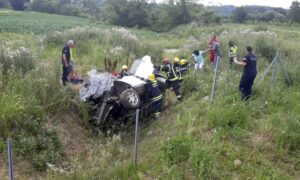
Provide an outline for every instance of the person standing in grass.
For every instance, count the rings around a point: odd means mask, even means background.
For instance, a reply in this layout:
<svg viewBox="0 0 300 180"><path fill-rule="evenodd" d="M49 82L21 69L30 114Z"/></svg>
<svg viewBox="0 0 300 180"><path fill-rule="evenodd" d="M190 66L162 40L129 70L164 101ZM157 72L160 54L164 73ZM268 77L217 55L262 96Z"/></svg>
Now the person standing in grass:
<svg viewBox="0 0 300 180"><path fill-rule="evenodd" d="M70 72L70 69L72 69L71 61L73 60L72 48L75 48L75 44L73 40L68 40L67 44L65 44L62 50L62 65L63 71L62 78L62 82L65 87L66 83L67 81L68 83L68 76Z"/></svg>
<svg viewBox="0 0 300 180"><path fill-rule="evenodd" d="M231 67L234 61L234 59L237 59L237 47L238 46L234 45L233 41L229 41L229 52L228 57L229 55L229 62Z"/></svg>
<svg viewBox="0 0 300 180"><path fill-rule="evenodd" d="M253 83L255 79L257 73L257 69L256 66L257 60L256 56L252 53L252 48L251 46L247 46L246 51L247 49L247 53L245 56L242 61L237 61L237 59L234 59L234 63L238 65L243 66L243 73L240 81L239 88L239 92L240 90L242 100L248 101L251 96L251 91Z"/></svg>
<svg viewBox="0 0 300 180"><path fill-rule="evenodd" d="M213 64L214 64L215 56L215 52L213 48L213 44L216 42L219 42L217 39L215 34L214 34L208 44L208 46L210 50L210 63Z"/></svg>
<svg viewBox="0 0 300 180"><path fill-rule="evenodd" d="M194 73L199 70L203 68L204 63L204 59L202 55L208 51L210 50L208 49L204 51L195 50L192 55L192 56L194 59L195 64L194 67Z"/></svg>

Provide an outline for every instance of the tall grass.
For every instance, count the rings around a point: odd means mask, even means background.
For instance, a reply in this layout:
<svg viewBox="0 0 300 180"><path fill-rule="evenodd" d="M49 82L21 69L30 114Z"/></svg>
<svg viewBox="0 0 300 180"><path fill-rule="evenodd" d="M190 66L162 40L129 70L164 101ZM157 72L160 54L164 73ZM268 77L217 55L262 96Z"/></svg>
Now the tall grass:
<svg viewBox="0 0 300 180"><path fill-rule="evenodd" d="M168 179L295 179L299 170L299 152L300 148L299 135L299 93L300 77L298 72L300 55L296 51L299 44L299 33L293 28L259 25L242 25L228 24L217 26L199 27L193 24L179 27L168 33L161 34L145 31L129 30L120 28L87 26L59 32L51 32L30 40L33 44L26 46L29 50L27 55L21 54L19 58L8 58L4 48L0 53L0 88L0 151L4 149L4 140L11 135L16 141L16 154L29 161L36 170L48 169L49 179ZM135 59L147 54L151 55L155 63L159 64L163 54L171 58L172 54L164 54L163 49L174 48L179 50L176 55L189 55L194 48L207 49L206 43L214 32L220 40L223 50L223 54L218 75L216 94L213 105L209 101L213 75L213 71L206 58L204 69L196 74L190 74L182 84L181 90L185 101L173 104L164 111L162 117L141 130L139 167L132 165L132 140L126 134L107 138L102 137L86 139L88 148L87 152L67 161L67 168L60 164L64 157L64 148L55 131L45 126L46 119L60 112L68 112L73 106L86 117L86 108L75 100L74 94L59 84L61 65L61 48L68 39L75 39L78 47L74 49L76 69L82 74L91 68L103 69L103 59L108 58L119 61L119 66L129 60L129 64ZM248 103L242 102L239 96L238 85L242 70L237 67L229 68L227 57L228 40L233 40L238 46L240 58L244 56L246 46L252 45L258 58L258 75L253 88L253 97ZM278 48L280 48L280 54L283 62L293 83L288 88L279 68L276 74L276 81L272 86L269 73L260 85L256 84ZM184 49L192 35L198 42ZM11 49L16 52L20 47L15 43ZM116 47L122 47L120 51L115 52ZM11 38L20 36L10 34ZM55 165L47 167L47 163Z"/></svg>

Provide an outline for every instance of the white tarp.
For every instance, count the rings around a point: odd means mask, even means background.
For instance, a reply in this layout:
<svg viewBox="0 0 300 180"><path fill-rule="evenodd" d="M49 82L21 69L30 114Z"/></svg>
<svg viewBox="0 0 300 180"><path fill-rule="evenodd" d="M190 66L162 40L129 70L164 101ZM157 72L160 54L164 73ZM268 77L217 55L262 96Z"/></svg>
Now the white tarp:
<svg viewBox="0 0 300 180"><path fill-rule="evenodd" d="M97 70L93 69L87 73L88 75L88 84L90 84L86 87L83 86L80 90L79 94L80 98L80 100L85 101L90 97L92 96L95 98L100 97L105 91L109 91L111 88L115 79L110 73L105 72L101 73L97 72Z"/></svg>
<svg viewBox="0 0 300 180"><path fill-rule="evenodd" d="M151 57L147 55L145 56L141 59L141 63L138 66L134 75L140 77L147 79L148 79L148 76L153 73L154 69L153 64L151 60Z"/></svg>

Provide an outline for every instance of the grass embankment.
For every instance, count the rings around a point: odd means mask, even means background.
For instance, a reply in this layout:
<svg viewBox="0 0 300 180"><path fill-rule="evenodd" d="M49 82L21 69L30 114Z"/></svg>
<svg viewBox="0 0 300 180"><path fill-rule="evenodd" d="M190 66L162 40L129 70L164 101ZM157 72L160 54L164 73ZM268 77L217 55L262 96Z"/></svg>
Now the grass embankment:
<svg viewBox="0 0 300 180"><path fill-rule="evenodd" d="M16 162L25 161L23 171L19 171L20 177L26 179L38 170L42 171L47 169L48 174L40 174L41 178L46 176L51 179L112 179L150 179L154 178L195 179L230 179L234 178L245 179L299 179L299 158L300 140L299 103L300 97L299 90L300 78L298 71L300 65L297 61L300 57L298 50L300 37L297 31L291 31L286 27L257 25L224 25L201 28L194 25L180 27L168 33L161 34L144 31L93 25L86 25L85 20L75 18L76 24L69 26L83 26L60 32L39 31L40 35L29 35L25 33L33 31L24 26L23 31L16 31L14 27L0 35L3 39L0 60L2 66L0 98L0 130L1 134L0 149L4 154L5 140L8 136L14 137ZM138 168L132 165L132 131L125 131L113 137L94 137L85 125L85 110L69 91L59 85L60 68L60 51L64 42L69 39L76 40L75 58L76 68L81 74L92 68L103 69L103 60L107 58L118 61L118 67L129 59L129 62L146 54L151 55L157 64L164 55L171 57L183 55L188 56L196 46L205 49L207 40L212 32L216 32L223 45L224 58L221 63L215 100L213 106L208 101L210 93L213 73L211 67L206 63L205 69L196 76L188 77L182 85L182 92L185 96L185 100L177 104L167 101L168 107L161 118L146 125L140 130L139 164ZM257 81L275 54L276 49L280 48L281 58L293 82L292 86L288 88L279 68L276 77L276 83L270 88L269 75L261 85L255 84L252 100L248 103L241 102L237 90L241 69L229 68L226 57L228 39L232 39L238 44L240 57L244 54L245 45L252 45L259 60ZM46 15L53 19L56 25L63 27L65 16ZM164 49L178 49L175 53L162 51ZM24 21L31 19L20 13ZM0 163L0 169L5 169L4 163ZM81 112L82 118L78 118L78 112ZM10 32L20 32L25 34L16 34ZM232 26L236 27L233 31Z"/></svg>

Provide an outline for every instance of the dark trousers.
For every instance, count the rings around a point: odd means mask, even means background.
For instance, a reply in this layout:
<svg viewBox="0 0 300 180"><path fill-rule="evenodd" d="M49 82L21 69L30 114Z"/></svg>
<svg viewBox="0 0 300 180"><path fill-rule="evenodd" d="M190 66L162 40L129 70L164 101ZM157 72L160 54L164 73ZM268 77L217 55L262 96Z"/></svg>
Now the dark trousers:
<svg viewBox="0 0 300 180"><path fill-rule="evenodd" d="M243 74L240 81L239 90L240 91L242 100L243 100L247 101L251 96L251 92L252 86L256 76L256 74L251 75L245 74Z"/></svg>
<svg viewBox="0 0 300 180"><path fill-rule="evenodd" d="M229 62L230 66L232 66L234 61L234 57L229 57Z"/></svg>
<svg viewBox="0 0 300 180"><path fill-rule="evenodd" d="M152 112L153 112L155 116L159 116L161 111L162 105L162 100L160 100L152 102L152 106L151 104L152 108Z"/></svg>
<svg viewBox="0 0 300 180"><path fill-rule="evenodd" d="M172 89L175 93L176 96L178 100L181 100L180 87L180 85L179 80L175 80L177 81L171 81L170 84L172 88Z"/></svg>
<svg viewBox="0 0 300 180"><path fill-rule="evenodd" d="M68 83L68 80L69 68L64 66L63 65L63 68L62 81L64 85L67 81Z"/></svg>

